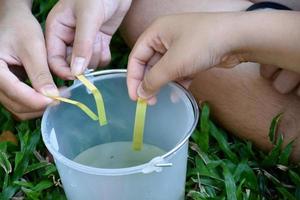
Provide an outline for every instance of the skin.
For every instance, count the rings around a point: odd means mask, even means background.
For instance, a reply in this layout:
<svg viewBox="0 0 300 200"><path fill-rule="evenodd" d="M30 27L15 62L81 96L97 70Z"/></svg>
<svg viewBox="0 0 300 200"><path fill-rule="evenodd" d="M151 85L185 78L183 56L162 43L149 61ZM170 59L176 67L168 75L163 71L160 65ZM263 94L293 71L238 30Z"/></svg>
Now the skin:
<svg viewBox="0 0 300 200"><path fill-rule="evenodd" d="M295 161L299 161L300 155L300 142L298 137L300 132L299 120L300 118L300 103L298 97L294 95L282 95L276 92L269 83L269 82L260 77L258 65L248 64L243 64L231 69L219 69L217 68L197 74L192 83L191 90L200 103L208 100L212 108L212 114L214 118L228 130L239 137L253 141L260 149L269 150L272 146L268 139L269 126L273 117L282 112L284 113L278 131L284 135L285 144L295 139L293 153L292 157ZM202 1L193 1L182 6L182 1L164 1L163 5L158 2L152 2L149 6L149 1L143 0L134 1L122 25L122 32L128 43L132 46L139 35L156 19L160 16L168 14L206 11L207 6L200 6ZM160 85L165 83L169 75L164 75L162 81L156 82L158 78L154 79L156 83L151 82L153 87L150 90L150 96ZM218 34L210 32L212 23L203 23L207 25L202 30L203 38L210 40L206 36ZM137 97L137 88L140 83L137 82L130 86L133 90L130 92L133 99ZM208 11L219 11L220 8L224 11L232 11L231 8L216 5L214 9ZM152 60L150 65L154 70L156 61L162 56ZM164 66L163 64L167 63L166 59L159 62L159 66ZM204 52L204 59L209 60L210 57ZM187 51L183 49L177 56L181 57L182 53ZM244 10L245 6L241 6L236 10ZM186 24L183 28L177 29L178 31L186 29ZM142 67L146 59L142 62L138 63ZM199 30L196 24L193 30ZM178 44L182 44L182 48L185 48L184 44L178 42ZM264 61L258 57L256 61ZM143 18L137 18L143 13ZM147 34L152 31L146 31L145 34ZM157 41L158 47L161 42ZM169 63L175 64L174 60ZM193 45L190 42L186 45ZM240 1L242 5L245 1ZM166 20L166 16L161 20ZM168 45L168 40L164 40ZM130 58L135 58L132 54ZM213 43L214 48L217 44ZM201 66L208 67L205 64ZM217 42L218 38L214 37ZM196 39L195 43L199 44ZM209 47L204 45L201 47ZM223 59L215 59L219 61ZM166 51L166 48L161 48ZM237 61L233 59L234 63ZM156 25L161 23L157 22Z"/></svg>
<svg viewBox="0 0 300 200"><path fill-rule="evenodd" d="M162 17L154 22L139 38L133 48L129 58L128 67L128 76L127 81L129 88L129 93L132 99L137 99L136 93L144 99L148 99L155 95L162 86L171 81L177 81L184 84L192 80L197 73L204 71L215 66L227 68L236 66L242 62L253 62L284 66L286 69L300 73L300 69L299 65L300 61L300 41L298 40L300 33L300 13L288 11L275 11L261 12L239 12L207 13L179 14ZM155 65L151 66L148 65L149 61L156 59ZM278 26L277 21L283 22L285 27ZM272 32L272 35L265 36L266 31ZM256 30L262 30L258 33Z"/></svg>
<svg viewBox="0 0 300 200"><path fill-rule="evenodd" d="M112 36L118 27L129 8L132 0L116 0L112 1L108 0L89 0L85 1L79 0L61 0L55 5L47 17L46 26L46 38L48 57L48 61L51 69L55 74L64 79L74 79L75 75L82 74L89 64L90 67L104 66L108 64L111 56L109 48L110 41ZM70 62L71 68L69 67L68 58L68 54L70 54Z"/></svg>
<svg viewBox="0 0 300 200"><path fill-rule="evenodd" d="M256 66L246 67L241 66L230 70L213 69L199 75L194 79L192 90L199 101L210 100L215 118L229 130L241 137L252 140L263 149L269 149L271 146L267 139L268 125L272 117L279 112L284 112L285 114L279 128L284 133L285 143L299 136L299 101L294 95L282 96L272 90L265 80L260 78ZM52 70L61 77L67 79L73 79L75 75L82 73L87 65L105 65L109 59L109 53L108 46L111 36L115 31L130 6L130 1L80 1L63 0L58 2L47 19L46 34L48 57L48 61ZM57 88L53 84L47 65L44 43L40 27L29 11L30 1L2 0L0 5L3 5L1 12L2 26L13 28L3 29L8 33L2 32L3 41L17 41L18 43L11 42L8 46L5 42L0 43L8 49L1 53L1 60L3 81L0 87L4 94L0 101L13 112L18 114L24 119L34 116L52 101L39 93L49 94L57 93ZM247 1L237 0L192 0L187 2L178 0L168 1L152 1L140 0L134 2L124 22L123 31L125 38L132 44L151 22L160 15L188 12L199 12L234 11L246 9L251 3ZM23 66L32 82L34 90L23 84L5 67L10 65ZM295 148L293 154L294 159L299 158L299 138L294 143ZM17 37L9 30L19 30L24 27L28 28L28 31L17 32ZM157 55L151 61L151 66L155 65L161 55ZM71 70L67 61L70 54ZM9 90L8 86L13 86L14 90ZM33 99L25 99L26 94ZM18 107L12 103L17 103L22 106ZM30 37L26 36L27 32L31 33ZM15 20L22 23L15 24ZM51 84L49 89L44 88ZM28 110L24 111L27 105ZM38 110L36 113L31 110ZM184 84L185 80L180 80ZM11 34L15 37L10 38ZM22 24L21 28L18 24Z"/></svg>
<svg viewBox="0 0 300 200"><path fill-rule="evenodd" d="M260 70L263 77L272 81L273 82L273 86L279 93L283 94L287 94L295 91L299 96L300 94L300 76L299 74L292 71L280 68L281 67L266 65L261 65L261 69ZM299 11L300 9L300 5L299 1L295 0L271 0L274 2L279 3L285 5L294 10ZM253 0L254 3L263 2L260 0Z"/></svg>
<svg viewBox="0 0 300 200"><path fill-rule="evenodd" d="M1 0L0 3L0 31L0 102L18 118L23 120L40 116L46 106L53 102L52 99L46 97L43 95L57 95L58 91L54 83L48 67L46 53L45 43L42 31L39 24L31 13L31 1L7 0ZM33 86L31 87L21 81L13 72L17 72L18 75L21 70L27 74Z"/></svg>

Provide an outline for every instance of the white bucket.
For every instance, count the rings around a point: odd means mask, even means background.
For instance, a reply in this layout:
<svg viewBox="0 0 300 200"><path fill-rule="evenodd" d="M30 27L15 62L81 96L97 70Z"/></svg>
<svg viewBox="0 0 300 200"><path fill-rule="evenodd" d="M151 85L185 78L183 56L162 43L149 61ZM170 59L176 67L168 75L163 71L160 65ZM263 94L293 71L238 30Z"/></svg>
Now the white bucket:
<svg viewBox="0 0 300 200"><path fill-rule="evenodd" d="M53 156L61 178L66 195L69 200L183 200L185 195L185 185L188 150L188 140L194 129L198 120L199 114L198 108L194 98L184 89L176 83L170 83L159 91L157 104L148 107L144 134L144 143L160 148L165 152L152 158L145 163L124 168L99 168L78 163L74 160L78 155L95 146L117 142L131 142L132 140L136 103L129 99L126 83L126 70L107 70L87 75L101 91L105 105L108 124L100 127L97 121L93 121L75 106L64 103L54 106L48 107L42 119L42 135L45 144ZM93 97L82 84L77 82L67 90L71 98L84 103L96 113L96 107ZM108 152L101 150L98 155L94 155L95 161Z"/></svg>

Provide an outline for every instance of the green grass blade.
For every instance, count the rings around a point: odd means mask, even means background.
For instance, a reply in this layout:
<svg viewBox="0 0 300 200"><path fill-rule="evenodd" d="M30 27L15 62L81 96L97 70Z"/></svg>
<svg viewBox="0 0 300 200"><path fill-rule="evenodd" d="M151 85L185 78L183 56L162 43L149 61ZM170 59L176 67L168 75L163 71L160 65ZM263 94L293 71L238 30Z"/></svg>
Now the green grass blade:
<svg viewBox="0 0 300 200"><path fill-rule="evenodd" d="M291 142L286 145L286 146L282 151L279 157L279 159L278 163L282 165L288 165L289 159L292 152L293 144L294 141L291 141Z"/></svg>
<svg viewBox="0 0 300 200"><path fill-rule="evenodd" d="M38 184L31 188L33 191L38 192L42 191L51 187L52 185L53 187L53 182L48 180L42 180L42 181L38 183Z"/></svg>
<svg viewBox="0 0 300 200"><path fill-rule="evenodd" d="M197 143L200 147L203 152L208 152L209 146L209 127L210 129L209 120L210 110L208 104L204 103L204 104L201 110L200 127L200 136L197 142Z"/></svg>
<svg viewBox="0 0 300 200"><path fill-rule="evenodd" d="M8 159L8 157L6 153L2 151L0 151L0 165L3 170L4 170L6 174L8 174L12 172L12 168L11 164Z"/></svg>
<svg viewBox="0 0 300 200"><path fill-rule="evenodd" d="M209 122L210 126L210 132L212 136L216 139L219 145L219 146L229 158L229 159L235 163L238 163L238 159L237 155L230 150L228 142L223 135L218 129L212 122Z"/></svg>
<svg viewBox="0 0 300 200"><path fill-rule="evenodd" d="M276 144L269 154L265 157L262 163L263 166L268 167L273 166L277 163L281 152L281 148L283 143L283 137L284 136L280 135L277 140Z"/></svg>
<svg viewBox="0 0 300 200"><path fill-rule="evenodd" d="M226 165L224 164L222 165L223 171L223 173L225 186L227 197L228 200L237 200L236 190L237 192L237 190L235 182L233 176Z"/></svg>
<svg viewBox="0 0 300 200"><path fill-rule="evenodd" d="M44 168L49 165L51 164L45 161L41 161L43 162L35 163L33 164L28 166L24 174L24 175L39 169Z"/></svg>
<svg viewBox="0 0 300 200"><path fill-rule="evenodd" d="M234 173L233 174L235 181L237 182L245 179L246 181L246 183L245 184L250 188L254 190L258 190L257 178L253 170L248 164L246 160L243 160L242 162L238 164Z"/></svg>
<svg viewBox="0 0 300 200"><path fill-rule="evenodd" d="M290 192L283 187L278 187L276 188L281 194L283 199L292 200L297 200Z"/></svg>
<svg viewBox="0 0 300 200"><path fill-rule="evenodd" d="M291 180L296 186L300 187L300 175L292 170L289 170L288 173Z"/></svg>
<svg viewBox="0 0 300 200"><path fill-rule="evenodd" d="M275 144L276 140L275 136L277 132L278 125L280 120L283 115L281 112L280 114L279 114L275 117L273 119L271 123L270 129L269 132L269 138L272 143Z"/></svg>

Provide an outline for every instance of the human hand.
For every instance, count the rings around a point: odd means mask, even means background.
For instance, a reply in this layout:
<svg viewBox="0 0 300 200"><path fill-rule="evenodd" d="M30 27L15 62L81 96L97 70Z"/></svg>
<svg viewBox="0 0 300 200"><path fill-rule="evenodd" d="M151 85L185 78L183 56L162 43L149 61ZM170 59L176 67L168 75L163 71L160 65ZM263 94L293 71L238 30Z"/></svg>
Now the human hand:
<svg viewBox="0 0 300 200"><path fill-rule="evenodd" d="M44 37L40 25L31 13L30 9L30 5L23 1L8 0L6 1L1 1L0 14L0 98L0 102L19 119L23 120L36 117L41 115L46 106L52 102L52 100L44 95L57 95L58 91L54 83L47 64L47 58ZM20 81L14 73L10 69L14 68L18 71L22 70L23 66L32 84L33 88Z"/></svg>
<svg viewBox="0 0 300 200"><path fill-rule="evenodd" d="M273 81L273 87L279 92L283 94L286 94L291 92L295 90L296 88L296 93L299 97L300 95L300 85L299 87L300 81L300 74L298 73L287 70L282 69L275 66L265 65L261 65L261 74L264 78L269 79Z"/></svg>
<svg viewBox="0 0 300 200"><path fill-rule="evenodd" d="M49 14L46 23L46 39L48 55L48 60L51 70L57 75L65 79L74 79L74 75L82 74L88 65L94 67L107 65L109 62L111 57L109 47L110 41L112 36L117 29L130 6L132 0L60 0L54 7ZM67 61L67 52L69 52L72 51L71 62L71 70Z"/></svg>
<svg viewBox="0 0 300 200"><path fill-rule="evenodd" d="M148 100L150 104L155 103L155 98L151 98L162 86L171 81L176 81L185 86L188 87L194 76L199 72L215 66L224 67L232 67L240 63L241 59L240 55L232 52L238 42L234 38L239 38L234 26L235 19L238 17L239 13L227 15L223 13L214 14L208 13L195 14L189 14L175 15L163 17L155 21L140 37L136 43L129 57L128 68L127 83L130 97L135 101L138 96Z"/></svg>

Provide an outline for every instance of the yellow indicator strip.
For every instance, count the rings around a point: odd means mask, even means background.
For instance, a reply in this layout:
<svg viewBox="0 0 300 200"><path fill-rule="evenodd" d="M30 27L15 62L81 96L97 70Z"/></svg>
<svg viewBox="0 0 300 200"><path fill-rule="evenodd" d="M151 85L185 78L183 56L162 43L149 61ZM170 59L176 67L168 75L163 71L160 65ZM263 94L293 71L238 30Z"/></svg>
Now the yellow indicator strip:
<svg viewBox="0 0 300 200"><path fill-rule="evenodd" d="M101 94L99 90L83 75L78 75L77 77L92 93L94 97L96 104L98 115L98 119L101 126L106 125L107 123L106 115L105 111L104 102Z"/></svg>
<svg viewBox="0 0 300 200"><path fill-rule="evenodd" d="M145 121L147 106L147 101L140 98L138 98L136 109L135 122L134 126L133 141L133 150L138 151L139 151L142 149L143 145L143 141L144 129Z"/></svg>
<svg viewBox="0 0 300 200"><path fill-rule="evenodd" d="M55 96L57 97L49 97L54 99L56 100L71 104L77 106L79 108L88 115L91 119L95 121L99 119L98 118L96 114L92 111L85 105L77 101L68 99L66 98Z"/></svg>

